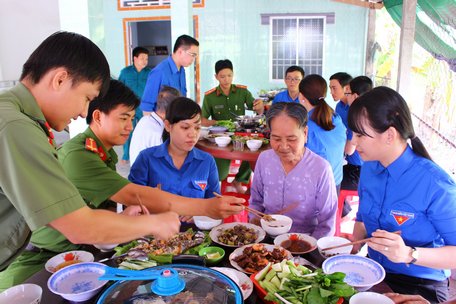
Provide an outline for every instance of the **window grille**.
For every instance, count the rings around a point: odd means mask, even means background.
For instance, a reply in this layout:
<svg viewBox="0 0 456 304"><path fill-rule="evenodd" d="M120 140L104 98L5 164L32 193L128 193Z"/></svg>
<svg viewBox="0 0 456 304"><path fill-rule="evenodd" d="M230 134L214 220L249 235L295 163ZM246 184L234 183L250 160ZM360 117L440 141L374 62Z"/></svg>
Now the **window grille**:
<svg viewBox="0 0 456 304"><path fill-rule="evenodd" d="M296 65L300 66L304 69L306 74L322 74L323 58L325 16L319 17L271 17L271 63L272 79L276 80L280 80L284 79L286 69L292 65Z"/></svg>

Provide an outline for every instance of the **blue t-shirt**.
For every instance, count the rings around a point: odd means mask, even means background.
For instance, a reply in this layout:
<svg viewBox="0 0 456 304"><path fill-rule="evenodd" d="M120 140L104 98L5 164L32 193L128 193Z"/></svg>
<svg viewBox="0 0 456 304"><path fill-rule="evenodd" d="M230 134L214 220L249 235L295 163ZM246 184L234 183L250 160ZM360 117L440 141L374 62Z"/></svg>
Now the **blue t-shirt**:
<svg viewBox="0 0 456 304"><path fill-rule="evenodd" d="M294 99L288 94L288 90L284 90L276 94L274 98L272 103L283 102L295 102L299 103L299 95Z"/></svg>
<svg viewBox="0 0 456 304"><path fill-rule="evenodd" d="M352 140L353 134L352 130L348 128L348 117L349 105L345 104L341 101L339 101L336 106L335 112L338 113L342 120L347 130L347 140ZM348 164L359 166L362 166L363 162L358 152L357 153L356 149L352 155L347 155L346 158Z"/></svg>
<svg viewBox="0 0 456 304"><path fill-rule="evenodd" d="M156 105L156 101L160 90L163 85L169 86L175 88L180 92L182 96L186 96L187 92L186 85L186 81L185 70L183 66L178 70L176 65L170 55L166 60L164 60L155 67L149 74L144 92L142 96L141 103L141 110L149 112L155 110Z"/></svg>
<svg viewBox="0 0 456 304"><path fill-rule="evenodd" d="M415 154L408 146L402 155L386 168L377 161L367 161L363 163L358 190L360 198L357 220L364 223L369 238L376 229L381 229L392 232L400 230L405 244L409 246L433 248L449 245L456 246L456 184L452 178L433 162ZM383 254L369 248L369 256L381 264L388 273L397 273L422 278L441 281L447 278L451 274L449 270L436 269L410 264L390 262Z"/></svg>
<svg viewBox="0 0 456 304"><path fill-rule="evenodd" d="M142 150L130 169L129 180L136 184L155 187L160 183L162 190L182 196L194 198L209 198L214 197L214 192L220 193L220 189L218 173L214 158L209 154L194 147L188 154L181 168L177 169L174 165L171 157L168 152L169 140L163 144Z"/></svg>
<svg viewBox="0 0 456 304"><path fill-rule="evenodd" d="M346 129L340 117L337 113L334 113L332 121L335 126L334 129L327 131L316 124L311 118L313 111L313 109L307 113L309 118L308 125L308 137L306 147L315 153L327 160L331 165L334 175L335 183L337 187L342 182L343 176L343 171L342 169L344 157L344 151L346 139Z"/></svg>

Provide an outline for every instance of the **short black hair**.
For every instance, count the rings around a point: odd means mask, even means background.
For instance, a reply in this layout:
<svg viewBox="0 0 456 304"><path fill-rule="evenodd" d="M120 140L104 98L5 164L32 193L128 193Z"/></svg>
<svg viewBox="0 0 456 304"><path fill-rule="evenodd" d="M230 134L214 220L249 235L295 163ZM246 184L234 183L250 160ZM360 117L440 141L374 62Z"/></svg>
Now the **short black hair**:
<svg viewBox="0 0 456 304"><path fill-rule="evenodd" d="M134 57L138 57L140 54L144 54L149 55L149 50L143 47L139 46L138 46L134 48L132 52L132 56Z"/></svg>
<svg viewBox="0 0 456 304"><path fill-rule="evenodd" d="M90 125L93 120L93 111L98 110L105 114L108 114L118 106L120 105L124 105L132 109L136 109L140 104L140 101L134 93L134 92L121 82L117 80L111 79L109 83L109 87L108 90L104 96L100 96L96 98L90 103L86 119L86 123Z"/></svg>
<svg viewBox="0 0 456 304"><path fill-rule="evenodd" d="M59 31L46 38L30 56L23 66L22 73L20 77L21 81L27 78L34 84L38 83L46 73L53 69L61 67L65 68L68 72L73 82L73 86L86 81L94 83L99 81L101 83L100 90L100 95L103 96L106 92L109 86L110 72L109 65L101 50L91 41L87 38L79 34L70 32Z"/></svg>
<svg viewBox="0 0 456 304"><path fill-rule="evenodd" d="M159 93L157 97L156 107L156 111L162 111L166 113L167 110L171 102L175 99L180 96L180 92L176 88L164 85L161 88Z"/></svg>
<svg viewBox="0 0 456 304"><path fill-rule="evenodd" d="M294 66L296 65L288 67L286 71L285 76L289 73L297 71L300 72L303 78L305 77L305 72L303 68L298 66Z"/></svg>
<svg viewBox="0 0 456 304"><path fill-rule="evenodd" d="M233 71L233 65L231 61L227 59L223 59L225 60L220 60L216 62L215 67L215 73L218 74L221 70L226 69L231 69L229 70Z"/></svg>
<svg viewBox="0 0 456 304"><path fill-rule="evenodd" d="M354 93L358 94L360 96L369 91L372 90L373 86L373 82L372 81L369 77L365 76L358 76L351 80L349 84L350 86L351 92Z"/></svg>
<svg viewBox="0 0 456 304"><path fill-rule="evenodd" d="M199 42L194 38L188 35L182 35L178 37L174 45L173 49L173 53L175 53L179 48L183 46L187 49L189 49L192 45L199 46Z"/></svg>
<svg viewBox="0 0 456 304"><path fill-rule="evenodd" d="M330 80L337 80L342 87L349 85L350 81L353 79L351 75L347 73L343 72L339 72L337 73L336 73L331 76L330 75Z"/></svg>

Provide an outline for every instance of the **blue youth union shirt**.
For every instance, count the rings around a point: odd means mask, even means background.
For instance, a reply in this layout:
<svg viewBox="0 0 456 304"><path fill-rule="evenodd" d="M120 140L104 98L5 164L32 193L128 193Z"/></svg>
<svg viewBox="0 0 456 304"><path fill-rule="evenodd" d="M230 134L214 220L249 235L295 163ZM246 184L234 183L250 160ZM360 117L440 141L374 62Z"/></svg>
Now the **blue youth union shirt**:
<svg viewBox="0 0 456 304"><path fill-rule="evenodd" d="M363 163L358 191L360 196L360 202L357 220L364 223L369 238L376 229L381 229L392 232L400 230L406 246L433 248L449 245L456 246L456 185L453 179L437 165L431 161L415 154L411 148L407 147L403 154L386 168L376 161L368 161ZM382 254L369 248L369 256L381 264L388 273L395 273L439 281L446 279L450 274L450 270L435 269L412 264L408 266L404 263L393 263Z"/></svg>

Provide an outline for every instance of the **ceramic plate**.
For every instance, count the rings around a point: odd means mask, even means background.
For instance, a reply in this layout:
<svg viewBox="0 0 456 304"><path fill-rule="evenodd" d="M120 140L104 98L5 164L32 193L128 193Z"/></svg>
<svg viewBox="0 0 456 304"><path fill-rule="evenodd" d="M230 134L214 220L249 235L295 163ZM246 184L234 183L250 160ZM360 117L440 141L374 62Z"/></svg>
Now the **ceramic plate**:
<svg viewBox="0 0 456 304"><path fill-rule="evenodd" d="M281 247L283 242L290 239L290 237L294 236L298 239L306 242L311 246L306 250L296 250L294 251L287 248L292 254L302 254L313 251L317 248L317 240L311 236L307 235L308 234L296 233L288 233L277 236L274 240L274 244Z"/></svg>
<svg viewBox="0 0 456 304"><path fill-rule="evenodd" d="M247 228L250 228L255 230L258 236L257 237L252 243L258 243L262 241L265 237L266 234L264 230L260 227L256 225L248 223L232 222L234 223L228 223L220 225L215 227L211 230L209 235L213 242L217 243L224 246L231 247L240 247L237 245L229 245L219 241L218 237L226 230L231 229L237 225L241 225Z"/></svg>
<svg viewBox="0 0 456 304"><path fill-rule="evenodd" d="M239 256L243 254L244 250L244 249L257 245L263 245L265 249L267 249L270 253L274 248L278 248L284 250L285 259L292 259L293 257L291 253L287 250L286 250L279 246L268 244L264 244L260 243L262 244L251 244L240 247L236 249L230 254L229 259L231 265L238 270L245 273L250 274L251 274L259 270L256 270L251 272L247 271L238 264L234 259ZM274 262L274 263L282 261L282 259L279 260Z"/></svg>
<svg viewBox="0 0 456 304"><path fill-rule="evenodd" d="M232 132L221 132L223 133L219 133L209 134L203 137L210 142L215 143L215 137L225 136L229 137L235 134Z"/></svg>
<svg viewBox="0 0 456 304"><path fill-rule="evenodd" d="M52 273L56 272L56 268L60 265L65 262L69 263L65 267L76 263L69 262L68 261L91 262L95 261L94 260L94 256L89 252L85 251L69 251L57 255L48 260L45 265L45 269L50 272Z"/></svg>
<svg viewBox="0 0 456 304"><path fill-rule="evenodd" d="M252 282L247 275L242 272L239 271L231 268L223 267L212 267L212 269L216 270L226 275L232 279L240 288L242 292L243 296L243 299L246 300L251 294L253 290L253 284Z"/></svg>

